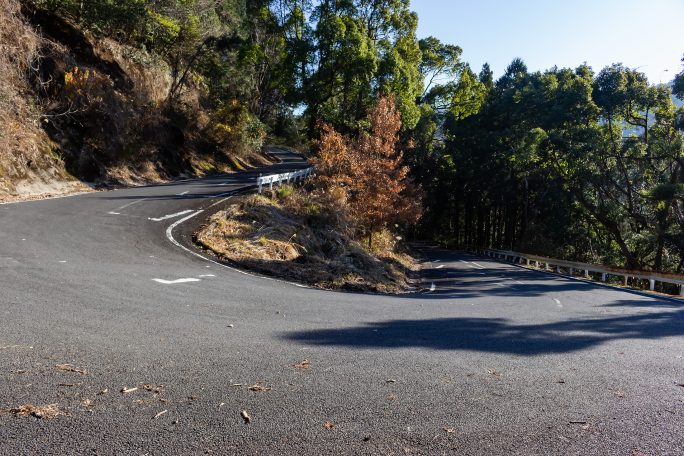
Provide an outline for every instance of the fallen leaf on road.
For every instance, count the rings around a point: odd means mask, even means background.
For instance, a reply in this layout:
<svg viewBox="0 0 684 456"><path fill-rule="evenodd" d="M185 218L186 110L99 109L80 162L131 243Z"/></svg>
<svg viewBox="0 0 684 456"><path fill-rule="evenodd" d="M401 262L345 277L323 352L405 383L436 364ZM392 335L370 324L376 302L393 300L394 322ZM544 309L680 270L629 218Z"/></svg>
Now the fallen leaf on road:
<svg viewBox="0 0 684 456"><path fill-rule="evenodd" d="M128 388L124 387L121 391L121 393L125 394L133 392L139 389L136 387Z"/></svg>
<svg viewBox="0 0 684 456"><path fill-rule="evenodd" d="M223 402L221 402L218 407L220 408L224 406L226 404Z"/></svg>
<svg viewBox="0 0 684 456"><path fill-rule="evenodd" d="M87 371L84 369L75 367L70 364L58 364L54 366L60 370L68 372L72 372L77 373L83 375L87 375Z"/></svg>
<svg viewBox="0 0 684 456"><path fill-rule="evenodd" d="M104 395L108 393L108 389L106 388L97 393L97 395Z"/></svg>
<svg viewBox="0 0 684 456"><path fill-rule="evenodd" d="M336 426L335 425L333 422L329 421L325 421L324 425L323 426L327 429L332 429Z"/></svg>
<svg viewBox="0 0 684 456"><path fill-rule="evenodd" d="M155 415L153 419L157 419L168 412L168 410L164 410L160 412Z"/></svg>
<svg viewBox="0 0 684 456"><path fill-rule="evenodd" d="M445 432L451 434L449 433L454 433L456 432L454 428L450 428L444 427L446 428L443 428Z"/></svg>
<svg viewBox="0 0 684 456"><path fill-rule="evenodd" d="M243 419L245 424L247 424L251 422L251 418L247 411L246 410L242 410L240 414Z"/></svg>
<svg viewBox="0 0 684 456"><path fill-rule="evenodd" d="M152 392L156 394L160 394L162 391L164 387L164 385L149 384L144 384L142 388L148 391Z"/></svg>
<svg viewBox="0 0 684 456"><path fill-rule="evenodd" d="M299 363L294 365L295 368L304 369L309 369L310 367L310 361L309 363L308 359L304 359Z"/></svg>
<svg viewBox="0 0 684 456"><path fill-rule="evenodd" d="M269 391L271 390L271 387L263 385L259 384L261 383L257 383L248 387L248 390L256 392L260 392Z"/></svg>
<svg viewBox="0 0 684 456"><path fill-rule="evenodd" d="M386 383L396 383L396 380L391 378L389 379L388 380L387 378Z"/></svg>
<svg viewBox="0 0 684 456"><path fill-rule="evenodd" d="M487 371L490 375L498 377L501 377L502 374L495 369L487 369Z"/></svg>
<svg viewBox="0 0 684 456"><path fill-rule="evenodd" d="M19 407L2 410L2 411L11 413L18 417L31 416L41 419L48 419L65 414L59 410L57 404L52 404L41 406L37 406L30 404L26 404Z"/></svg>
<svg viewBox="0 0 684 456"><path fill-rule="evenodd" d="M85 400L81 401L81 404L87 407L93 406L94 405L94 401L90 399L83 399Z"/></svg>
<svg viewBox="0 0 684 456"><path fill-rule="evenodd" d="M562 379L560 379L556 381L556 383L563 384L566 382Z"/></svg>
<svg viewBox="0 0 684 456"><path fill-rule="evenodd" d="M397 399L397 396L393 394L389 394L387 397L388 400L393 401Z"/></svg>

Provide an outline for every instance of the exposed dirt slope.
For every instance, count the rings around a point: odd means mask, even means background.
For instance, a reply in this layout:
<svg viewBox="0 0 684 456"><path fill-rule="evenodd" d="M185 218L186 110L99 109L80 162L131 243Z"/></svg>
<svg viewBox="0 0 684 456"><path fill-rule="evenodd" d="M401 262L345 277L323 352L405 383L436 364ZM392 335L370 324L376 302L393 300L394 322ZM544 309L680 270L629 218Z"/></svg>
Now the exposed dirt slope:
<svg viewBox="0 0 684 456"><path fill-rule="evenodd" d="M12 0L0 1L0 75L0 155L0 199L27 194L60 193L82 188L81 184L68 175L61 160L52 152L51 143L47 134L40 126L44 118L26 77L35 64L42 41L40 37L21 15L18 2Z"/></svg>

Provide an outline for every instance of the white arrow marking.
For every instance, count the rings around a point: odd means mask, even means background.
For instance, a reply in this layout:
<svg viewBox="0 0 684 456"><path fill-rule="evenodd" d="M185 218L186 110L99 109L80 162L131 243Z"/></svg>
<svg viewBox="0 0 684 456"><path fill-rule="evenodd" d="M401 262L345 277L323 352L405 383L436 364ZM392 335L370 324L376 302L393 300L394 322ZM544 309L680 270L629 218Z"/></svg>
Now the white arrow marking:
<svg viewBox="0 0 684 456"><path fill-rule="evenodd" d="M189 193L189 191L185 191L183 192L176 195L178 196L183 196Z"/></svg>
<svg viewBox="0 0 684 456"><path fill-rule="evenodd" d="M177 213L171 214L156 218L148 218L148 220L155 221L161 221L179 216L192 212L193 211L189 209L188 210L182 211Z"/></svg>
<svg viewBox="0 0 684 456"><path fill-rule="evenodd" d="M164 284L174 284L192 282L199 282L200 280L201 279L193 278L182 278L174 280L167 280L156 278L155 278L151 280Z"/></svg>

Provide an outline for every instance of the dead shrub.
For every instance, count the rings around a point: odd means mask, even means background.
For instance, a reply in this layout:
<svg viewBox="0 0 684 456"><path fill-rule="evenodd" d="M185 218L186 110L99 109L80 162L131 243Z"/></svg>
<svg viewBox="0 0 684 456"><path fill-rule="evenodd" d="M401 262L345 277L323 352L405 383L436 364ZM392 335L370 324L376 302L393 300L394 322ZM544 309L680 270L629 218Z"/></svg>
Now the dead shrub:
<svg viewBox="0 0 684 456"><path fill-rule="evenodd" d="M21 406L2 410L4 412L10 413L18 417L32 416L41 419L50 419L64 414L59 408L57 404L52 404L40 406L30 404L26 404Z"/></svg>

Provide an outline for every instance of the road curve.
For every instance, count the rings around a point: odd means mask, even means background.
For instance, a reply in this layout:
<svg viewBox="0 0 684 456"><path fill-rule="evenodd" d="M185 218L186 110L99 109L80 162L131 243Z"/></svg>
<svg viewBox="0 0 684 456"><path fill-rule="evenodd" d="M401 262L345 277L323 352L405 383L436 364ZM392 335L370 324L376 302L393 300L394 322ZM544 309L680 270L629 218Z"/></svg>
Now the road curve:
<svg viewBox="0 0 684 456"><path fill-rule="evenodd" d="M0 455L41 454L218 454L319 455L323 454L630 455L684 455L684 305L537 272L462 253L422 247L427 292L400 297L326 292L248 275L202 258L190 251L189 235L208 213L224 204L225 197L254 181L255 172L0 206L0 410L27 404L56 404L65 414L49 420L0 413ZM285 154L277 170L304 166L298 158ZM241 411L252 419L246 424Z"/></svg>

